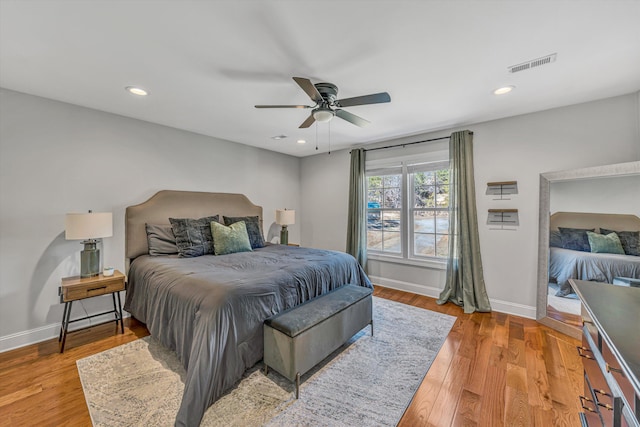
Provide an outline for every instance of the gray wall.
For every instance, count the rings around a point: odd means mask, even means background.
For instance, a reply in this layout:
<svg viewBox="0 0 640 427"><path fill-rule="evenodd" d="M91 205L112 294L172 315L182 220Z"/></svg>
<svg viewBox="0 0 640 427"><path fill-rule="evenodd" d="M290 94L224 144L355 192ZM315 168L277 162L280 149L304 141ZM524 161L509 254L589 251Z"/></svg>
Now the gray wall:
<svg viewBox="0 0 640 427"><path fill-rule="evenodd" d="M127 206L140 203L161 189L245 193L253 203L264 207L265 235L274 219L276 208L300 209L299 159L293 157L128 118L2 89L0 97L0 351L55 336L63 307L59 302L58 289L60 278L79 274L79 255L82 245L77 241L64 241L64 215L68 212L103 211L114 212L114 236L103 240L102 252L104 263L124 271L124 211ZM98 297L74 305L73 317L110 308L110 297ZM299 241L299 224L290 228L290 241Z"/></svg>
<svg viewBox="0 0 640 427"><path fill-rule="evenodd" d="M487 290L495 310L535 317L536 294L539 185L539 174L545 172L626 162L640 160L640 121L638 93L561 108L461 127L474 131L475 176L481 249ZM349 154L347 150L326 155L303 158L301 163L302 197L301 203L304 209L302 229L302 244L309 246L344 250L348 199ZM380 284L433 296L437 296L444 284L445 272L442 268L395 264L370 260L368 267L373 281ZM493 231L486 225L487 211L491 208L519 208L520 225L516 231ZM510 200L494 200L485 194L487 181L518 180L519 193ZM441 132L414 136L411 140L426 139L450 134L454 129Z"/></svg>

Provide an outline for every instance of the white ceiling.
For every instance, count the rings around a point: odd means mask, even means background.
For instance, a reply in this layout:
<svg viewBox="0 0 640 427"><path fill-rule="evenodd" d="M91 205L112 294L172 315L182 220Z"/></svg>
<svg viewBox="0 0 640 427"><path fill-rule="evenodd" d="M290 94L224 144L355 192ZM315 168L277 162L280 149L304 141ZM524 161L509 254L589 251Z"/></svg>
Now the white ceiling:
<svg viewBox="0 0 640 427"><path fill-rule="evenodd" d="M363 129L337 118L329 123L332 149L464 125L634 92L640 89L640 1L400 1L302 1L154 1L0 0L0 86L11 89L297 156L315 155L316 131L321 152L328 149L328 124L298 129L310 110L286 109L257 110L253 104L312 104L291 78L297 76L337 84L340 99L387 90L392 103L345 108L373 122ZM508 73L506 67L557 52L557 62L515 74ZM147 98L137 98L124 91L126 85L140 85L152 93ZM513 93L499 97L492 94L493 88L515 84ZM277 141L270 137L283 133L289 138ZM307 145L296 144L298 138L307 139Z"/></svg>

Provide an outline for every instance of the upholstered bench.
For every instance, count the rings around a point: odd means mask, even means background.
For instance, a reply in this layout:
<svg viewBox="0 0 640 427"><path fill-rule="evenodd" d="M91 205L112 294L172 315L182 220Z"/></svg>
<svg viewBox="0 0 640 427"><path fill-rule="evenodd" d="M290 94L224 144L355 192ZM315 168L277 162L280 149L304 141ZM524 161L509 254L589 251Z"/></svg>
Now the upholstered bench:
<svg viewBox="0 0 640 427"><path fill-rule="evenodd" d="M372 289L350 284L347 284L265 320L264 325L264 356L265 374L270 367L291 381L296 381L296 400L299 396L300 377L342 345L365 326L371 325L371 332L373 336L372 303Z"/></svg>

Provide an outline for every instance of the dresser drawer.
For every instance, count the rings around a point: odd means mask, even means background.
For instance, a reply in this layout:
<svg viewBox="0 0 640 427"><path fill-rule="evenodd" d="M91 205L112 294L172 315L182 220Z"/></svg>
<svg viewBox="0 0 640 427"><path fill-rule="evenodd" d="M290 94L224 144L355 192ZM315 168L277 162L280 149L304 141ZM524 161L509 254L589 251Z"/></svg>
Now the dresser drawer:
<svg viewBox="0 0 640 427"><path fill-rule="evenodd" d="M603 341L602 348L602 355L605 362L606 371L610 373L622 392L625 401L624 404L629 407L631 413L637 414L640 413L640 408L635 407L637 403L636 393L635 393L631 382L624 373L618 361L607 344Z"/></svg>
<svg viewBox="0 0 640 427"><path fill-rule="evenodd" d="M86 283L75 284L72 286L62 286L63 300L65 302L92 297L124 290L125 286L124 277L115 277L112 279L104 279L97 283Z"/></svg>

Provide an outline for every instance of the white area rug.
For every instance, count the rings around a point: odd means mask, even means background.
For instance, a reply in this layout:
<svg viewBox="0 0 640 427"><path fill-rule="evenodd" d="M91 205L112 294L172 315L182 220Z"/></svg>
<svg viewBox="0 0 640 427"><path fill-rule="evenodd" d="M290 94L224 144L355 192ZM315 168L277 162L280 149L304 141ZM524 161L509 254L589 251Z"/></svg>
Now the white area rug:
<svg viewBox="0 0 640 427"><path fill-rule="evenodd" d="M289 426L294 425L317 426L389 426L396 425L455 322L454 317L374 297L374 337L367 327L312 371L303 376L299 400L294 399L294 385L272 370L265 376L259 364L247 372L238 385L208 408L201 426ZM174 354L162 346L153 338L147 337L80 360L77 364L90 413L95 426L172 426L181 400L184 386L184 370Z"/></svg>

